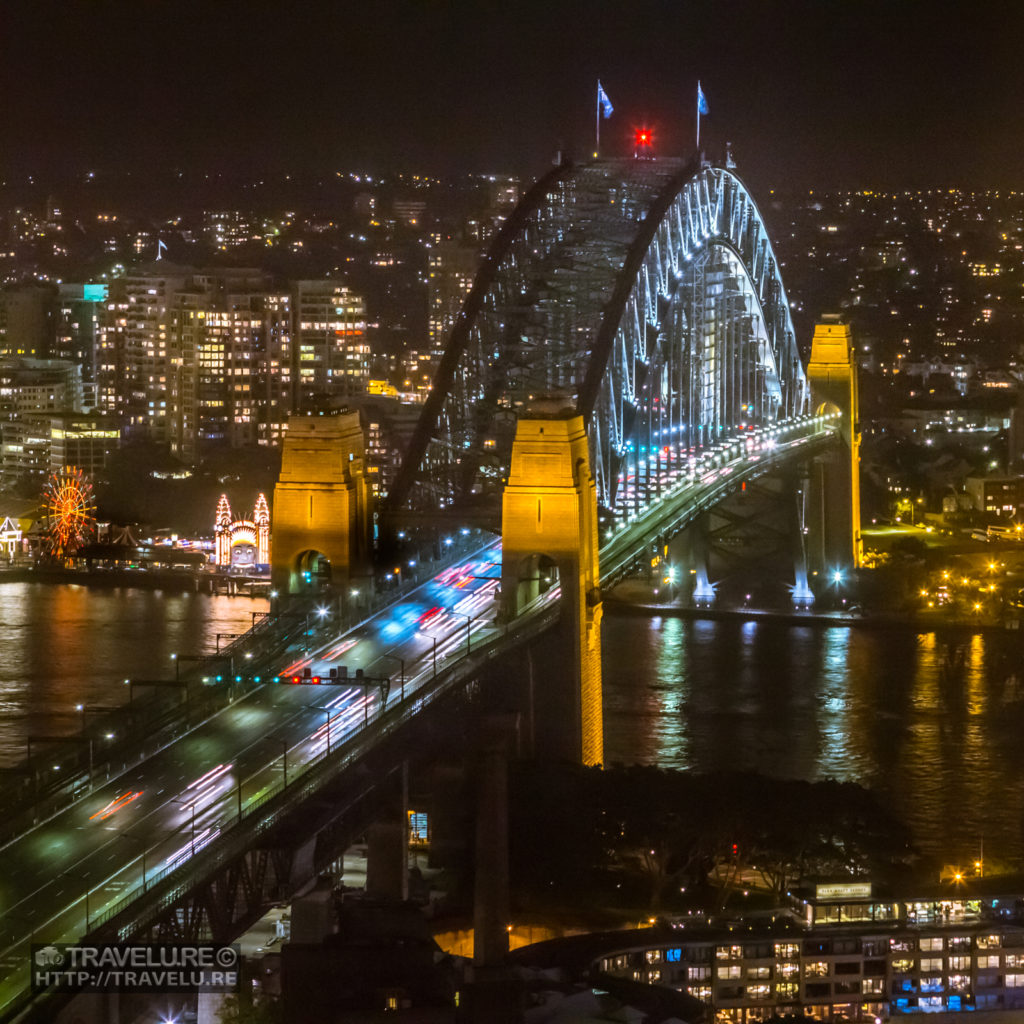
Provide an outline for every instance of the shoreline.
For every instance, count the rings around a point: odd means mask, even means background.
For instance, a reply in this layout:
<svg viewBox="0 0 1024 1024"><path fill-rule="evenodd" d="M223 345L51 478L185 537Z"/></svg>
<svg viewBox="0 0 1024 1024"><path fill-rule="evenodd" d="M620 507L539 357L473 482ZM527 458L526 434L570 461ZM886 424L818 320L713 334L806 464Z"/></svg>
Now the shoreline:
<svg viewBox="0 0 1024 1024"><path fill-rule="evenodd" d="M674 604L667 604L610 595L602 599L606 610L613 613L639 616L667 616L692 619L767 621L797 626L802 625L829 626L875 630L913 630L917 632L952 631L971 633L985 632L1004 633L1016 632L1015 628L998 623L957 620L927 621L917 617L901 616L853 615L842 612L791 612L743 608L697 608Z"/></svg>
<svg viewBox="0 0 1024 1024"><path fill-rule="evenodd" d="M775 609L729 608L699 608L650 600L645 596L628 597L611 593L602 599L608 613L641 616L666 616L690 619L763 621L795 625L829 626L874 630L955 631L969 633L1012 633L1016 627L998 623L963 620L927 620L913 616L888 616L830 611L786 611ZM0 569L0 586L6 583L37 583L80 586L98 589L129 588L181 592L214 593L258 599L269 597L270 580L183 570L130 570L126 569L82 570L53 568L20 567Z"/></svg>
<svg viewBox="0 0 1024 1024"><path fill-rule="evenodd" d="M149 590L167 590L179 592L222 593L229 595L254 598L269 597L270 580L211 573L199 573L189 570L132 570L128 569L78 570L55 567L39 568L31 566L9 569L0 569L0 586L6 583L35 583L72 585L101 589L124 587ZM268 593L258 593L265 588Z"/></svg>

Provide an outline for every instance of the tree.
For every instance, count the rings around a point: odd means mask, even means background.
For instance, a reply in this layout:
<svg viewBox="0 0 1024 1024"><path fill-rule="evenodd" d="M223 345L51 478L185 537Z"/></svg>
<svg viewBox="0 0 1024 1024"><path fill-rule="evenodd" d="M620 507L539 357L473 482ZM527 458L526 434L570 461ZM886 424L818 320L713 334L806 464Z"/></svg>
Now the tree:
<svg viewBox="0 0 1024 1024"><path fill-rule="evenodd" d="M278 1003L264 998L258 998L252 1003L244 1002L239 995L231 995L226 997L217 1011L219 1024L278 1024L283 1019Z"/></svg>

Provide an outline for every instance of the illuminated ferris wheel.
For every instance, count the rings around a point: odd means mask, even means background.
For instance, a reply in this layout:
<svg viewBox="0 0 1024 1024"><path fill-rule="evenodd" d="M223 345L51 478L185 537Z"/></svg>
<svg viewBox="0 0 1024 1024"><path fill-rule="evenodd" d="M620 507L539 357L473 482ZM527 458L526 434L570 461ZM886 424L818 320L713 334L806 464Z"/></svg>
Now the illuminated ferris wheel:
<svg viewBox="0 0 1024 1024"><path fill-rule="evenodd" d="M91 483L81 469L74 467L65 467L59 471L51 474L44 491L43 500L47 541L50 552L58 558L64 557L83 545L93 534L95 527L95 502Z"/></svg>

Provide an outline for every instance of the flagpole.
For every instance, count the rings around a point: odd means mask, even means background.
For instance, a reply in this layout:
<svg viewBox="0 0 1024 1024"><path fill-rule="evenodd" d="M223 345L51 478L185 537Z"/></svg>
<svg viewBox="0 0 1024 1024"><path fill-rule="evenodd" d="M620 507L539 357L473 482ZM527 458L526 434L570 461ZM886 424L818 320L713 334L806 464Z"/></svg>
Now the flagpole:
<svg viewBox="0 0 1024 1024"><path fill-rule="evenodd" d="M601 89L600 80L598 80L597 86L595 120L595 132L596 136L595 151L595 155L599 158L600 150L600 131L601 109L600 97Z"/></svg>
<svg viewBox="0 0 1024 1024"><path fill-rule="evenodd" d="M698 80L698 90L696 100L696 151L699 156L700 122L700 83Z"/></svg>

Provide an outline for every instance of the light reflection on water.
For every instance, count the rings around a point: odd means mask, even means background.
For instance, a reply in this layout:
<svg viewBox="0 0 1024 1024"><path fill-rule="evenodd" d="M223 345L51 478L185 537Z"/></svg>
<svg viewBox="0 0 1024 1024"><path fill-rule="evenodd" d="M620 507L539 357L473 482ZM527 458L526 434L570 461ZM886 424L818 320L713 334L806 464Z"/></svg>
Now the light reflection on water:
<svg viewBox="0 0 1024 1024"><path fill-rule="evenodd" d="M651 763L698 770L751 769L782 777L853 780L874 787L911 826L921 848L954 860L972 857L983 834L987 859L1024 855L1024 676L1019 639L1012 634L917 633L909 629L875 630L764 622L608 615L603 619L606 758L609 763ZM75 705L113 705L127 699L123 678L172 678L171 653L212 653L217 633L242 633L266 601L117 588L101 589L40 584L4 584L0 586L0 766L21 760L26 735L69 734L80 727Z"/></svg>
<svg viewBox="0 0 1024 1024"><path fill-rule="evenodd" d="M781 777L852 780L875 788L911 827L921 849L954 860L972 857L983 834L987 858L1024 856L1024 683L1019 640L1012 634L918 633L910 629L851 629L775 621L707 620L609 615L603 621L606 759L611 763L651 763L696 770L751 769Z"/></svg>
<svg viewBox="0 0 1024 1024"><path fill-rule="evenodd" d="M26 736L65 735L78 731L81 719L75 705L90 707L120 705L128 700L124 678L167 679L175 675L171 653L193 654L214 652L217 633L242 633L251 626L252 612L267 610L266 600L124 588L97 588L36 583L7 583L0 585L0 765L9 765L24 758Z"/></svg>

